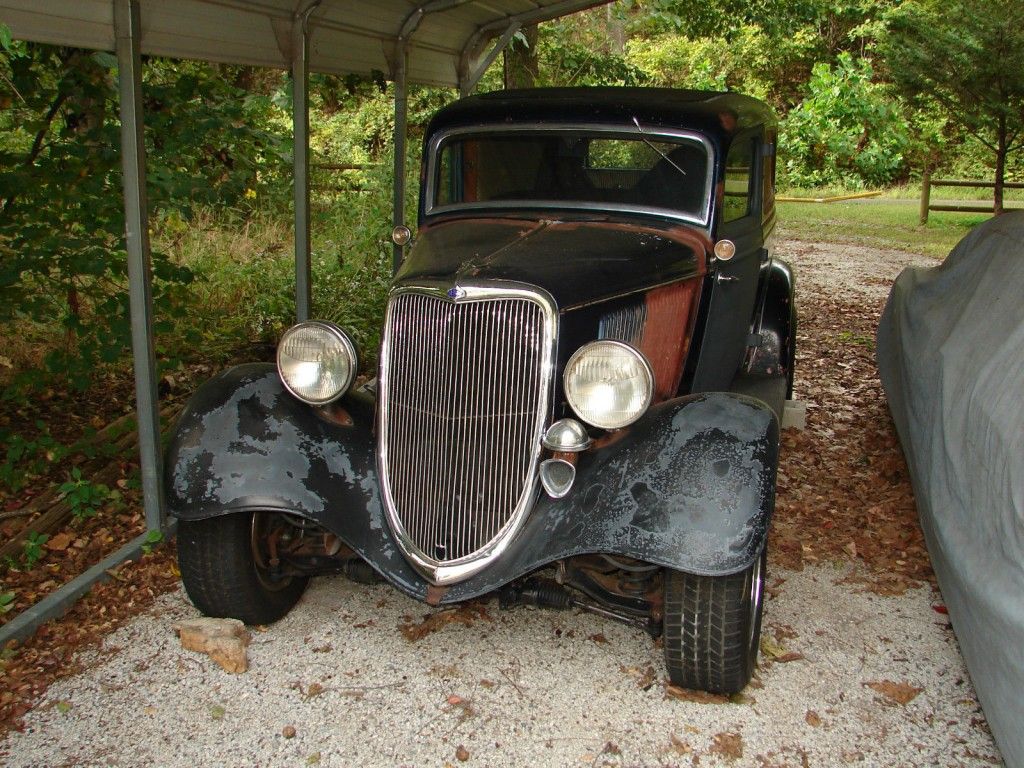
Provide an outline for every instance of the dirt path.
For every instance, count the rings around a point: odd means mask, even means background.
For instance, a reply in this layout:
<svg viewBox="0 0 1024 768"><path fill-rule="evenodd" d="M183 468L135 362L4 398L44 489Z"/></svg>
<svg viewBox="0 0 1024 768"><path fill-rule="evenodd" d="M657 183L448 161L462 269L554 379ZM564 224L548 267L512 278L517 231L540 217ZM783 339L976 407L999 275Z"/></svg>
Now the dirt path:
<svg viewBox="0 0 1024 768"><path fill-rule="evenodd" d="M681 693L665 686L660 650L635 631L588 615L521 609L502 613L492 601L445 614L434 631L411 643L401 631L431 612L386 586L364 587L339 578L318 579L296 610L280 623L255 635L247 674L227 676L208 659L181 650L172 630L173 622L196 614L179 589L159 599L154 609L105 639L102 648L80 659L83 672L51 686L41 706L26 716L26 729L0 742L0 762L12 766L103 765L350 765L706 766L965 765L999 763L920 544L906 476L873 375L872 322L894 276L907 263L929 263L926 259L863 248L787 241L778 250L799 270L802 348L796 395L810 401L807 431L787 434L770 568L762 659L755 683L732 702Z"/></svg>

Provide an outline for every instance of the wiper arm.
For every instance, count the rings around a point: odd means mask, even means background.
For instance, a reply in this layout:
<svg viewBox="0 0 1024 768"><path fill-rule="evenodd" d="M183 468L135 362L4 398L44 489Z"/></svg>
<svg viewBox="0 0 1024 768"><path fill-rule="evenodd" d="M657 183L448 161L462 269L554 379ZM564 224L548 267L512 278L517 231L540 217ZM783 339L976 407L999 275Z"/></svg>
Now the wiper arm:
<svg viewBox="0 0 1024 768"><path fill-rule="evenodd" d="M638 131L642 140L667 162L684 176L688 175L684 169L683 169L664 152L652 142L647 137L637 117L633 115L632 120Z"/></svg>

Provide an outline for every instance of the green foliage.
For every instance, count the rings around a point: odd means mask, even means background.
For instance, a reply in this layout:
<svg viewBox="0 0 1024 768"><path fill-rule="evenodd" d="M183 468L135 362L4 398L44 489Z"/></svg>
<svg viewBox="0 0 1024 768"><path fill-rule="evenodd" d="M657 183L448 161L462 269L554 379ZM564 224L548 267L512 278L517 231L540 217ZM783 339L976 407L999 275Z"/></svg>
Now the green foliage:
<svg viewBox="0 0 1024 768"><path fill-rule="evenodd" d="M666 35L650 38L638 38L629 42L627 48L629 59L643 72L650 84L669 87L717 90L733 90L764 99L771 98L773 62L785 60L785 56L759 28L751 26L742 28L731 43L717 37L693 39L677 35ZM799 50L804 43L795 39L790 46L791 51Z"/></svg>
<svg viewBox="0 0 1024 768"><path fill-rule="evenodd" d="M7 613L13 609L16 597L16 593L12 591L0 593L0 614Z"/></svg>
<svg viewBox="0 0 1024 768"><path fill-rule="evenodd" d="M164 539L164 535L162 531L158 530L150 530L147 534L141 546L141 549L144 554L149 554L153 551L157 544L161 543Z"/></svg>
<svg viewBox="0 0 1024 768"><path fill-rule="evenodd" d="M49 432L45 423L37 420L36 425L39 434L30 439L18 433L13 433L9 430L0 429L0 450L2 454L0 465L0 488L5 488L15 493L22 489L29 480L46 472L52 463L59 461L68 453L68 449L56 441Z"/></svg>
<svg viewBox="0 0 1024 768"><path fill-rule="evenodd" d="M76 467L71 470L69 479L61 485L58 489L70 507L75 521L81 521L94 516L103 505L115 496L106 485L94 483L83 477L80 469Z"/></svg>
<svg viewBox="0 0 1024 768"><path fill-rule="evenodd" d="M539 29L538 58L540 67L537 86L594 86L598 85L629 86L646 84L646 78L641 69L620 52L603 45L597 45L586 37L570 35L565 27L546 25Z"/></svg>
<svg viewBox="0 0 1024 768"><path fill-rule="evenodd" d="M0 101L7 107L0 118L0 326L10 335L59 326L64 342L51 345L41 364L45 373L81 390L92 384L96 368L121 360L130 343L123 205L118 147L120 143L114 58L109 54L15 42L0 55ZM144 91L151 208L190 215L195 204L245 207L256 196L266 204L272 190L284 189L282 172L291 147L269 118L270 98L244 93L212 65L151 59L144 70ZM186 288L194 276L157 250L153 255L153 295L157 311L156 332L168 331L174 318L185 315ZM4 391L4 398L19 397L38 385L39 371L25 371Z"/></svg>
<svg viewBox="0 0 1024 768"><path fill-rule="evenodd" d="M23 565L30 570L43 556L43 546L49 538L49 534L42 534L31 530L24 541L21 560Z"/></svg>
<svg viewBox="0 0 1024 768"><path fill-rule="evenodd" d="M872 82L873 72L870 62L865 59L857 60L848 54L840 54L834 67L824 63L815 64L804 101L786 116L780 127L780 154L779 183L783 186L815 186L840 183L854 189L891 183L906 174L904 153L908 145L908 124L901 105L889 96L883 85Z"/></svg>
<svg viewBox="0 0 1024 768"><path fill-rule="evenodd" d="M889 75L914 104L937 104L946 118L990 149L995 156L997 208L1002 204L1001 187L1007 155L1024 146L1024 4L1016 0L908 0L887 14L888 32L882 39L880 49L887 63Z"/></svg>

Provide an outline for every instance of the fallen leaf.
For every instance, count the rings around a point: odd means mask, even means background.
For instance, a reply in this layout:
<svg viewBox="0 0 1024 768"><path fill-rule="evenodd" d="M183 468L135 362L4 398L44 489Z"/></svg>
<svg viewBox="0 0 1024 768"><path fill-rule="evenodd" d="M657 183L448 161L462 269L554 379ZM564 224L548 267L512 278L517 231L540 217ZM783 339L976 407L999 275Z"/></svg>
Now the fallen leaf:
<svg viewBox="0 0 1024 768"><path fill-rule="evenodd" d="M464 762L468 761L470 757L470 753L463 745L459 745L456 751L456 757L460 762Z"/></svg>
<svg viewBox="0 0 1024 768"><path fill-rule="evenodd" d="M798 652L788 652L774 658L774 661L781 663L786 663L801 660L805 658L803 654Z"/></svg>
<svg viewBox="0 0 1024 768"><path fill-rule="evenodd" d="M70 702L63 700L56 703L56 709L62 714L67 714L71 710L72 706Z"/></svg>
<svg viewBox="0 0 1024 768"><path fill-rule="evenodd" d="M863 683L867 686L880 693L888 699L897 704L904 705L908 703L918 696L925 689L912 686L905 682L895 682L887 680Z"/></svg>
<svg viewBox="0 0 1024 768"><path fill-rule="evenodd" d="M665 687L665 699L672 698L696 703L709 704L722 704L729 703L728 697L722 695L682 688L668 683Z"/></svg>
<svg viewBox="0 0 1024 768"><path fill-rule="evenodd" d="M309 683L309 685L304 692L305 699L310 699L323 693L325 689L323 685L318 682Z"/></svg>
<svg viewBox="0 0 1024 768"><path fill-rule="evenodd" d="M463 698L454 694L450 694L447 699L447 703L452 706L458 706L463 702Z"/></svg>
<svg viewBox="0 0 1024 768"><path fill-rule="evenodd" d="M597 634L590 635L589 638L592 641L597 644L606 644L608 641L606 637L601 633L595 633Z"/></svg>
<svg viewBox="0 0 1024 768"><path fill-rule="evenodd" d="M710 751L720 755L730 761L743 757L743 746L741 734L729 732L722 732L717 734L713 737L713 741Z"/></svg>
<svg viewBox="0 0 1024 768"><path fill-rule="evenodd" d="M785 648L778 643L768 633L761 636L760 645L760 650L763 656L770 660L774 660L786 653Z"/></svg>
<svg viewBox="0 0 1024 768"><path fill-rule="evenodd" d="M282 736L286 739L293 739L296 735L296 729L290 725L286 725L282 730Z"/></svg>
<svg viewBox="0 0 1024 768"><path fill-rule="evenodd" d="M821 718L816 712L812 710L808 710L805 715L805 722L809 725L813 727L819 727L821 724Z"/></svg>
<svg viewBox="0 0 1024 768"><path fill-rule="evenodd" d="M673 751L679 755L685 755L693 751L692 746L686 741L673 734L670 735L670 739Z"/></svg>
<svg viewBox="0 0 1024 768"><path fill-rule="evenodd" d="M221 720L225 717L226 711L225 707L221 705L212 705L209 709L210 715L213 720Z"/></svg>
<svg viewBox="0 0 1024 768"><path fill-rule="evenodd" d="M408 642L414 642L451 624L459 624L467 627L472 625L478 619L492 620L484 603L470 601L455 608L447 609L426 615L421 622L415 623L411 616L403 616L403 624L399 624L399 629Z"/></svg>
<svg viewBox="0 0 1024 768"><path fill-rule="evenodd" d="M67 532L61 532L48 539L45 543L45 547L51 551L61 552L66 550L72 543L75 539L75 535Z"/></svg>

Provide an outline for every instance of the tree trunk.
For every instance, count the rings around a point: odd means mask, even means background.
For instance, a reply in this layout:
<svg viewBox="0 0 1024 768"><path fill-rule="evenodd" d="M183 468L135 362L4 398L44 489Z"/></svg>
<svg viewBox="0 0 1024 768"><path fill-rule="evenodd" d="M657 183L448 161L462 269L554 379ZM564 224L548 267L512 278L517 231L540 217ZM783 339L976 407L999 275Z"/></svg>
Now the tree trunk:
<svg viewBox="0 0 1024 768"><path fill-rule="evenodd" d="M504 88L531 88L535 86L539 71L537 55L538 27L535 25L523 28L522 33L525 38L525 43L515 37L504 52Z"/></svg>
<svg viewBox="0 0 1024 768"><path fill-rule="evenodd" d="M996 154L996 159L994 193L994 215L999 217L1004 211L1003 205L1004 189L1004 180L1007 151L1007 129L1005 116L1000 116L998 127L998 140Z"/></svg>

